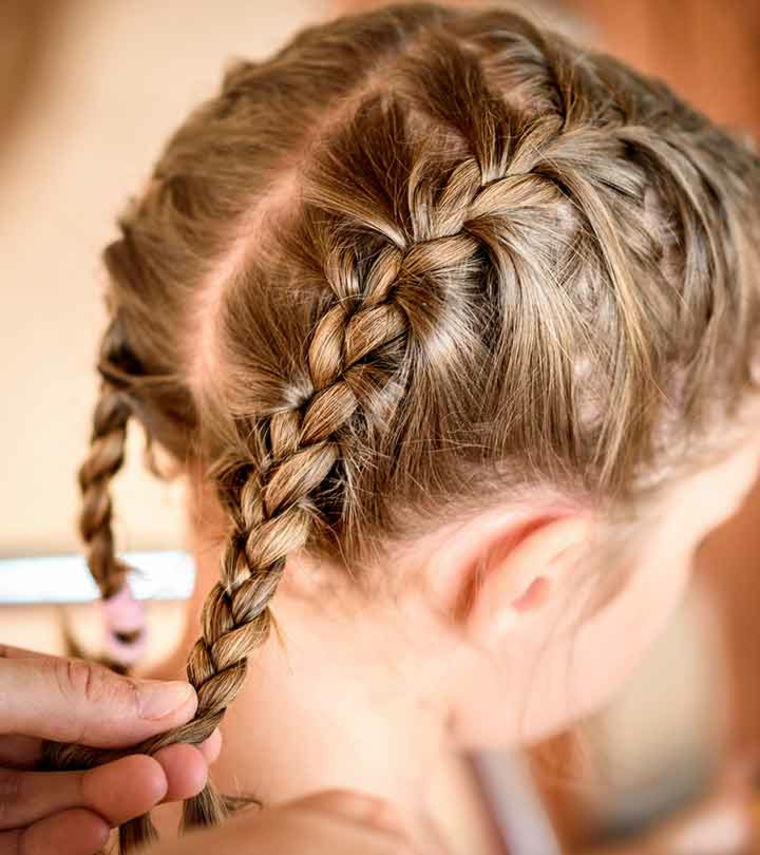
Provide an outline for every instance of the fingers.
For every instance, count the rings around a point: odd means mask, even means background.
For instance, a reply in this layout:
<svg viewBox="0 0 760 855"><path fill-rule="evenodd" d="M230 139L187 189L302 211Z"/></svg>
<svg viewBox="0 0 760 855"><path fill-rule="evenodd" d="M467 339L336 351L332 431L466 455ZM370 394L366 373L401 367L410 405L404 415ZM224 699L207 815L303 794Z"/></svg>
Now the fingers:
<svg viewBox="0 0 760 855"><path fill-rule="evenodd" d="M198 748L187 744L176 744L158 751L153 758L161 765L167 780L167 790L163 797L163 801L174 801L187 799L199 793L205 786L208 776L208 769L207 762Z"/></svg>
<svg viewBox="0 0 760 855"><path fill-rule="evenodd" d="M197 746L208 764L211 765L218 759L222 745L222 738L221 733L217 727L206 741Z"/></svg>
<svg viewBox="0 0 760 855"><path fill-rule="evenodd" d="M143 755L133 755L83 773L79 801L66 806L91 808L113 827L148 811L165 797L169 788L167 776L161 764L153 758Z"/></svg>
<svg viewBox="0 0 760 855"><path fill-rule="evenodd" d="M30 825L47 816L73 808L91 808L113 826L148 810L166 795L169 783L162 766L155 760L143 755L134 755L85 772L50 772L46 773L0 770L0 790L4 796L0 802L0 829L5 830Z"/></svg>
<svg viewBox="0 0 760 855"><path fill-rule="evenodd" d="M6 767L18 769L34 769L42 755L42 741L37 738L15 735L0 736L0 768ZM220 731L216 729L206 741L196 746L208 765L213 764L218 758L221 750L222 742Z"/></svg>
<svg viewBox="0 0 760 855"><path fill-rule="evenodd" d="M67 811L45 818L25 829L0 833L0 855L89 855L94 855L106 844L109 834L109 827L103 819L90 811L78 809Z"/></svg>
<svg viewBox="0 0 760 855"><path fill-rule="evenodd" d="M153 758L142 755L132 755L85 772L32 772L4 769L0 770L0 831L28 825L54 813L75 808L90 808L114 826L145 813L161 801L183 800L197 794L205 787L208 773L207 763L198 748L184 744L177 744L161 750Z"/></svg>
<svg viewBox="0 0 760 855"><path fill-rule="evenodd" d="M201 792L205 785L208 777L208 766L214 763L218 757L221 749L222 740L220 732L217 728L209 739L197 746L182 744L171 745L157 752L153 757L162 765L168 781L168 789L163 801L167 802L187 799Z"/></svg>
<svg viewBox="0 0 760 855"><path fill-rule="evenodd" d="M113 827L144 813L162 801L187 799L200 792L206 784L208 768L204 757L197 748L184 744L176 744L161 750L153 758L143 755L133 755L85 772L32 772L4 769L0 770L0 830L8 830L27 826L55 813L77 808L91 809Z"/></svg>
<svg viewBox="0 0 760 855"><path fill-rule="evenodd" d="M64 742L79 742L95 747L120 747L130 745L190 720L197 709L197 698L190 683L130 679L116 674L102 666L80 660L40 656L23 657L16 651L6 648L0 662L0 733L12 733Z"/></svg>

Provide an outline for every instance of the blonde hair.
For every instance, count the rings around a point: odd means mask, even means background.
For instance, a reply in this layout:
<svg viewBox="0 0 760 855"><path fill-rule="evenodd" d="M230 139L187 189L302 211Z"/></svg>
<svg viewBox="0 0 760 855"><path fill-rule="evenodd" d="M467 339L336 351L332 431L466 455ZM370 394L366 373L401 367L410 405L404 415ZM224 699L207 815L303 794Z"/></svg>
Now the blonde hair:
<svg viewBox="0 0 760 855"><path fill-rule="evenodd" d="M169 140L154 169L150 188L118 219L122 236L105 249L111 319L101 353L102 394L95 411L92 450L80 473L84 504L81 525L93 574L106 598L120 589L126 569L114 555L109 484L121 465L128 420L135 414L149 437L179 461L199 465L213 483L230 522L218 582L209 595L187 670L200 698L195 721L137 747L148 754L173 741L202 742L212 733L246 677L246 657L264 642L270 629L270 606L290 553L303 548L343 566L356 566L411 529L433 527L455 507L483 506L520 489L543 487L590 502L626 503L659 482L686 450L691 460L725 424L752 383L750 363L758 318L760 161L755 151L679 101L666 86L506 10L459 10L416 2L345 17L303 30L266 62L237 61L226 71L219 95L198 106ZM185 804L185 823L204 826L225 816L225 802L210 786ZM70 745L50 753L57 767L97 764L114 755ZM146 816L122 830L125 849L148 838L151 824Z"/></svg>

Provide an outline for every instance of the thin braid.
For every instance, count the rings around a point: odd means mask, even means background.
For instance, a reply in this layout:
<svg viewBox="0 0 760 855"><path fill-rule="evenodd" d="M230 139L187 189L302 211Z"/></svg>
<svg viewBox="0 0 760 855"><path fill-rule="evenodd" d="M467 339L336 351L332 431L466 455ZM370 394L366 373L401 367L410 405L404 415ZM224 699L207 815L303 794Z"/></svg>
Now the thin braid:
<svg viewBox="0 0 760 855"><path fill-rule="evenodd" d="M104 650L98 661L115 671L125 674L143 652L147 641L144 610L134 599L127 578L130 567L116 556L112 526L111 481L123 465L128 423L133 409L126 394L105 378L94 414L90 453L79 469L78 478L82 499L78 530L85 545L87 564L100 592L103 607L102 616L105 633ZM69 655L81 656L78 643L66 627L65 632Z"/></svg>
<svg viewBox="0 0 760 855"><path fill-rule="evenodd" d="M127 578L130 568L115 553L111 524L112 514L110 483L123 464L128 422L134 410L125 376L135 378L142 369L128 345L120 318L117 312L102 338L98 366L102 378L101 395L94 412L90 454L79 469L79 482L83 501L79 519L81 536L86 546L88 567L99 588L104 607L102 613L105 632L105 650L99 661L117 672L124 673L141 657L147 642L147 636L144 610L134 599ZM73 639L69 639L70 652L75 656L78 648ZM148 451L151 437L148 433Z"/></svg>
<svg viewBox="0 0 760 855"><path fill-rule="evenodd" d="M94 411L90 453L80 468L78 478L82 499L82 507L79 519L79 529L85 545L88 566L103 598L108 598L120 592L129 568L115 556L112 522L111 480L123 466L127 426L131 413L129 401L123 392L103 382L99 400Z"/></svg>

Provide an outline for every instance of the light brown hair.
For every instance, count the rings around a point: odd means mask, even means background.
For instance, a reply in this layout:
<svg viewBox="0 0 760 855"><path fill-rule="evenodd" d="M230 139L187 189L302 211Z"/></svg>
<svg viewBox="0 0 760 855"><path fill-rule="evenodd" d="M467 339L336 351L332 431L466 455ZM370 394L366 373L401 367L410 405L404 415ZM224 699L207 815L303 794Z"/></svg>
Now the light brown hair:
<svg viewBox="0 0 760 855"><path fill-rule="evenodd" d="M226 72L219 94L198 107L168 141L154 168L151 185L119 219L121 236L105 249L111 319L99 362L104 387L95 414L91 453L80 472L84 501L81 523L91 569L105 597L119 590L126 570L114 555L108 482L121 466L127 422L134 414L153 441L212 481L230 521L218 581L205 606L202 635L189 655L188 674L201 699L195 721L138 747L150 753L173 741L202 742L212 733L246 677L246 657L266 640L270 627L270 605L290 553L303 549L351 569L382 554L383 546L459 512L539 487L589 503L622 506L671 477L680 461L694 462L726 424L752 384L750 365L758 321L760 160L752 149L682 103L664 86L505 9L459 10L418 3L392 6L305 29L264 62L236 61ZM223 818L226 805L210 786L185 805L185 822L200 826ZM111 755L72 746L53 753L57 766L99 763ZM125 847L147 839L151 824L145 817L122 830Z"/></svg>

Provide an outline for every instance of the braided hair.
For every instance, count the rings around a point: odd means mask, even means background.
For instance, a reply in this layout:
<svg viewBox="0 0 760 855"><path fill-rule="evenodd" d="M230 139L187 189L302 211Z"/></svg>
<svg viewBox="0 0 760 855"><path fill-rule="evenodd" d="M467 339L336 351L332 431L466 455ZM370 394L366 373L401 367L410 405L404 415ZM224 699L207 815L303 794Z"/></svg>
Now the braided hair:
<svg viewBox="0 0 760 855"><path fill-rule="evenodd" d="M727 417L751 384L749 366L758 317L758 155L682 103L665 87L506 10L464 11L416 3L391 6L304 29L266 62L237 61L228 68L219 96L198 106L164 147L148 190L120 219L122 237L105 250L113 318L101 367L105 385L96 409L92 453L82 470L83 532L93 573L105 597L121 586L125 569L113 554L108 483L121 464L126 421L134 412L151 437L178 460L198 462L216 490L228 522L218 580L204 605L201 635L188 656L188 675L200 698L195 720L131 749L149 753L177 741L200 743L212 733L245 680L247 658L267 640L272 626L272 604L290 554L305 549L350 569L377 558L391 539L432 527L457 508L482 506L511 490L541 486L596 502L626 502L671 474L688 446L692 464L715 430L715 401ZM185 825L205 825L223 820L230 804L209 785L184 805ZM80 768L104 762L120 753L54 745L47 755L54 768ZM124 851L152 837L150 820L144 816L121 829Z"/></svg>

